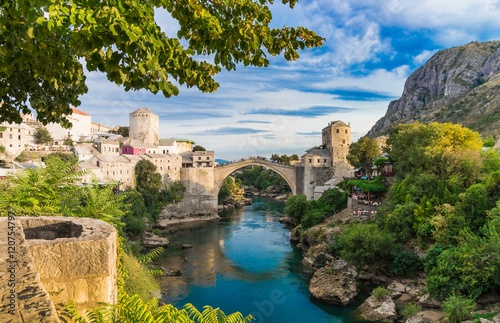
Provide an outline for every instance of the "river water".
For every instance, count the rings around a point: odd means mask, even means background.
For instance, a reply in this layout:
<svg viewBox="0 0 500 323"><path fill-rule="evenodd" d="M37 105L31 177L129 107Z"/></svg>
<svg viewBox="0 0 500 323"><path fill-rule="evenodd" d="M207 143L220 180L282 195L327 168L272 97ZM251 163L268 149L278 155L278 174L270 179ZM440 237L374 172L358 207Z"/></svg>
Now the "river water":
<svg viewBox="0 0 500 323"><path fill-rule="evenodd" d="M302 257L300 251L289 242L289 231L275 219L283 214L284 204L270 199L254 199L252 205L222 213L220 221L200 223L167 232L170 243L162 258L157 261L164 267L181 270L183 276L162 278L160 283L164 301L181 307L186 303L192 303L201 311L204 305L219 307L227 314L238 311L245 315L251 314L256 318L256 322L276 323L305 322L357 322L350 314L354 307L334 307L311 300L308 285L312 272L300 263ZM182 244L194 245L189 249L181 249Z"/></svg>

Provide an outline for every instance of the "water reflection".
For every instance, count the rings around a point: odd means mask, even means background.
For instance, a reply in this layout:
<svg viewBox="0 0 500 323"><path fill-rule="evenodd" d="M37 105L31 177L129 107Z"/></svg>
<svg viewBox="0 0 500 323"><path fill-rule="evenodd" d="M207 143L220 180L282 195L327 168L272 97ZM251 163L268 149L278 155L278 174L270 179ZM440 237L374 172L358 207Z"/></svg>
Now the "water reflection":
<svg viewBox="0 0 500 323"><path fill-rule="evenodd" d="M160 286L166 294L165 300L174 303L189 294L189 286L193 285L205 287L216 286L218 273L228 279L240 280L249 282L273 279L277 276L275 269L281 266L284 256L270 257L266 253L282 249L286 252L290 247L288 241L282 239L284 233L281 226L274 221L278 213L268 210L264 207L260 206L258 211L265 212L265 222L255 220L255 216L262 216L262 214L247 214L244 209L234 210L230 213L223 214L220 222L208 222L193 224L171 229L166 233L171 241L165 256L157 261L165 269L179 269L183 274L177 277L167 277L161 280ZM181 249L182 244L189 244L195 246L190 249ZM278 228L282 232L277 233L273 226Z"/></svg>

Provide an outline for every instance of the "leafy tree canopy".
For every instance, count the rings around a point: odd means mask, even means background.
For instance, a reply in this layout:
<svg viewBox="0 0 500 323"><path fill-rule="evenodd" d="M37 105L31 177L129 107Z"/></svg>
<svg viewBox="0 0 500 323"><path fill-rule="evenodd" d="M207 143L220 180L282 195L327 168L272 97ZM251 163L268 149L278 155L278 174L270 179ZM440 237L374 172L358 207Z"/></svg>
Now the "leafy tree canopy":
<svg viewBox="0 0 500 323"><path fill-rule="evenodd" d="M368 173L373 165L375 158L379 157L381 153L379 146L377 141L366 136L361 138L356 142L351 144L347 158L347 159L353 166L358 167L363 167Z"/></svg>
<svg viewBox="0 0 500 323"><path fill-rule="evenodd" d="M291 161L296 161L300 160L299 156L297 154L293 154L289 156L286 154L282 154L281 156L278 154L272 154L271 158L270 159L277 162L289 165Z"/></svg>
<svg viewBox="0 0 500 323"><path fill-rule="evenodd" d="M204 92L214 92L220 85L212 78L223 69L234 70L238 64L266 67L269 63L267 55L283 55L286 60L297 60L301 49L321 46L324 39L304 27L270 28L272 17L269 7L274 0L168 1L125 1L117 0L103 1L89 0L62 1L56 0L30 2L14 0L3 1L0 7L0 99L3 104L0 121L21 122L20 113L28 113L30 105L37 113L37 119L43 123L58 122L67 127L71 122L64 116L72 113L70 105L76 106L80 105L79 96L87 92L84 70L105 72L108 80L130 90L146 89L155 94L160 92L167 98L180 92L174 82L189 87L196 87ZM176 37L167 36L155 22L155 10L164 9L180 24ZM281 0L292 8L298 0ZM205 61L203 57L210 57L211 62Z"/></svg>
<svg viewBox="0 0 500 323"><path fill-rule="evenodd" d="M46 128L40 127L38 128L36 128L33 137L34 135L34 140L35 144L46 144L44 145L50 144L53 140L53 139L49 132Z"/></svg>
<svg viewBox="0 0 500 323"><path fill-rule="evenodd" d="M203 146L199 145L195 145L192 149L193 152L198 151L206 151L206 150Z"/></svg>
<svg viewBox="0 0 500 323"><path fill-rule="evenodd" d="M347 185L351 186L355 186L362 190L363 192L370 193L384 192L387 191L387 187L384 184L381 176L378 176L374 178L376 179L370 180L348 180Z"/></svg>
<svg viewBox="0 0 500 323"><path fill-rule="evenodd" d="M458 174L465 181L470 181L476 178L479 164L482 141L478 133L460 125L449 123L438 123L434 122L426 125L419 122L410 124L398 125L393 130L387 142L390 148L390 158L394 162L399 178L411 173L420 173L424 171L433 173L443 178Z"/></svg>
<svg viewBox="0 0 500 323"><path fill-rule="evenodd" d="M124 137L129 137L129 127L127 126L121 126L117 128L119 129L113 130L111 130L107 132L123 136Z"/></svg>
<svg viewBox="0 0 500 323"><path fill-rule="evenodd" d="M156 173L157 167L151 162L147 160L142 160L137 163L135 167L136 185L136 189L140 190L159 191L162 185L162 181L160 173Z"/></svg>

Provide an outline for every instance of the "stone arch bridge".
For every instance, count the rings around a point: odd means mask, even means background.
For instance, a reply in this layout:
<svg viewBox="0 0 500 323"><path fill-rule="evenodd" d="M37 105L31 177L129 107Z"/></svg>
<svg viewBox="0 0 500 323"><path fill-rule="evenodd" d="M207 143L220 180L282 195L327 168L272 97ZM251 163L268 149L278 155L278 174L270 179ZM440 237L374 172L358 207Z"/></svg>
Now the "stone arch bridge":
<svg viewBox="0 0 500 323"><path fill-rule="evenodd" d="M218 194L224 180L230 175L236 171L247 166L256 165L261 166L274 171L284 178L290 187L293 195L298 194L305 194L308 199L312 199L315 186L322 185L327 181L332 178L333 174L332 167L321 167L305 166L301 164L291 166L273 162L259 157L249 157L236 162L215 167L203 167L181 168L181 181L186 189L184 200L175 205L168 206L162 210L162 216L165 224L173 223L177 222L181 219L191 218L193 220L202 220L208 217L217 216L218 208Z"/></svg>
<svg viewBox="0 0 500 323"><path fill-rule="evenodd" d="M262 166L267 169L271 169L282 177L287 183L291 189L293 195L297 194L296 175L295 167L293 166L283 164L270 161L260 158L254 158L250 157L250 158L240 160L240 161L222 165L214 168L214 185L215 193L218 194L223 183L226 178L236 171L242 168L249 166Z"/></svg>

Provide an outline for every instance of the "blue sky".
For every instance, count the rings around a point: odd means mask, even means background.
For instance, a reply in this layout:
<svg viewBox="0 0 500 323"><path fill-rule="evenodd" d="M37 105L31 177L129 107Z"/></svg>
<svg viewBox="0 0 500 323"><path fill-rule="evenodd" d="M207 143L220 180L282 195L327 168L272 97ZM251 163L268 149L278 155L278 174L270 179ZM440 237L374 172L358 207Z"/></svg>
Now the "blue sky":
<svg viewBox="0 0 500 323"><path fill-rule="evenodd" d="M215 150L216 157L230 160L252 155L269 156L273 153L302 155L306 149L321 144L321 131L330 121L339 120L350 122L354 141L364 135L386 111L389 102L401 96L406 78L439 50L476 41L500 40L500 0L345 0L300 0L293 11L279 1L272 7L274 27L301 25L313 30L326 39L323 47L302 52L299 61L289 62L280 57L272 58L269 68L238 67L236 71L220 73L215 79L221 84L217 93L208 94L181 86L179 96L167 99L160 94L154 95L145 91L127 92L108 81L104 75L97 73L88 74L89 93L81 97L82 104L79 108L92 115L92 120L109 126L128 125L128 113L140 107L148 107L160 117L160 138L179 137L188 138L210 150ZM163 12L157 12L156 19L167 35L176 35L176 23Z"/></svg>

